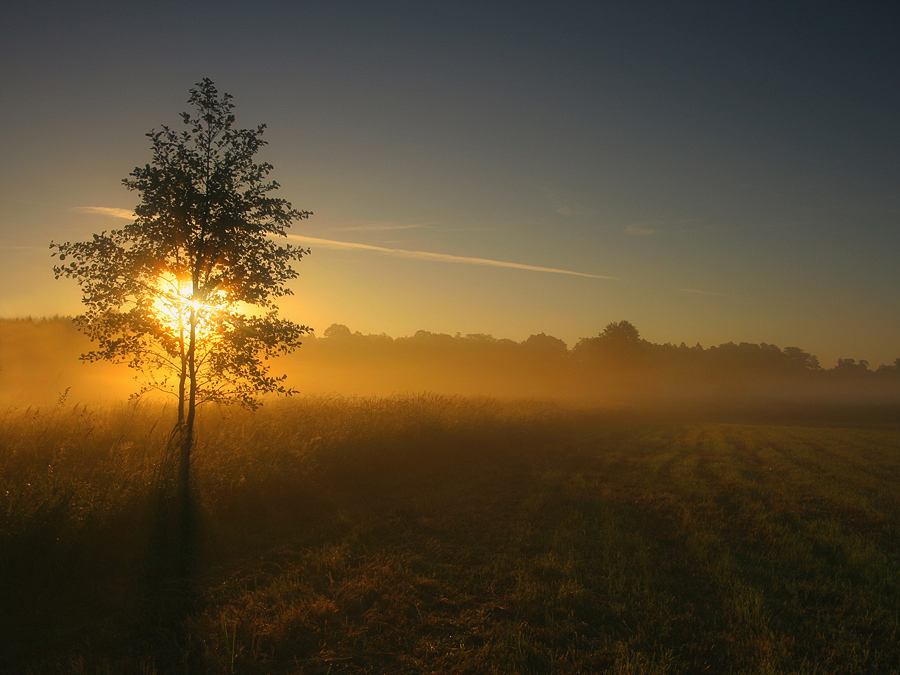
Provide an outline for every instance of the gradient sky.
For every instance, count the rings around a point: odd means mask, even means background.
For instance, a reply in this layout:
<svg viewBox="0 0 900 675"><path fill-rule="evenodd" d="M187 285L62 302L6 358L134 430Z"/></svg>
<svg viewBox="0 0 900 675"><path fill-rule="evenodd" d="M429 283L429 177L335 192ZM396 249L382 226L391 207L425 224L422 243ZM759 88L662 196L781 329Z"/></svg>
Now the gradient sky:
<svg viewBox="0 0 900 675"><path fill-rule="evenodd" d="M475 332L520 340L542 331L573 343L622 318L632 321L650 341L712 345L731 340L801 346L831 367L839 356L869 360L873 366L900 358L900 38L897 12L884 3L772 2L288 2L287 3L21 2L5 10L0 30L0 317L80 312L78 285L53 279L49 241L82 240L101 230L119 227L139 199L120 180L151 157L146 132L163 124L178 125L191 87L204 76L235 97L238 126L268 123L261 159L272 162L282 197L315 215L291 229L313 248L282 311L321 332L335 321L366 333Z"/></svg>

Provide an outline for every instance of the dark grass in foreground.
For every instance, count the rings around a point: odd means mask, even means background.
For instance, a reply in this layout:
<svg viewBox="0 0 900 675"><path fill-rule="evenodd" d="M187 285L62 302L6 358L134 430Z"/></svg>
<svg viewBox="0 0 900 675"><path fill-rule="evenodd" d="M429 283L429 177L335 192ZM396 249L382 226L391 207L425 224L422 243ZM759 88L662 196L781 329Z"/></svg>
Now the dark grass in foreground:
<svg viewBox="0 0 900 675"><path fill-rule="evenodd" d="M270 406L255 414L208 409L199 432L190 541L180 541L169 504L155 489L170 413L159 408L10 410L0 417L0 671L14 673L784 673L900 673L900 430L882 410L878 424L806 419L804 426L706 421L702 417L569 410L546 404L428 397L312 400Z"/></svg>

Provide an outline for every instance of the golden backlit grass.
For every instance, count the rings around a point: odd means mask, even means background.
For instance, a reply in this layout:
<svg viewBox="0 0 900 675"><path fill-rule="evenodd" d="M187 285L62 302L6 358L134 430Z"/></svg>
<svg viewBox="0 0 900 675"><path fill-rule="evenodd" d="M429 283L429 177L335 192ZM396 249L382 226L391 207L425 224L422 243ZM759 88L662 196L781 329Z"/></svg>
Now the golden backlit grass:
<svg viewBox="0 0 900 675"><path fill-rule="evenodd" d="M804 673L900 672L900 426L817 421L803 426L709 421L700 416L567 409L550 404L429 396L384 399L310 399L270 405L255 413L211 408L203 414L194 466L194 525L187 543L173 534L158 484L172 411L157 407L10 409L0 419L0 583L4 608L0 621L0 670L18 673Z"/></svg>

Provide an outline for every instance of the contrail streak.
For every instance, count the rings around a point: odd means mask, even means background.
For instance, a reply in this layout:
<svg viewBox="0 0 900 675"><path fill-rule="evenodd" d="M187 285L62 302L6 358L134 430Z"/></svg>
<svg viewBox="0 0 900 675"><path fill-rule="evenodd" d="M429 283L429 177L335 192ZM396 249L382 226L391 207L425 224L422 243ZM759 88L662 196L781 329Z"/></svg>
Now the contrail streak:
<svg viewBox="0 0 900 675"><path fill-rule="evenodd" d="M401 249L396 249L358 243L333 240L288 234L287 237L308 244L314 244L328 248L361 250L412 259L490 266L549 273L560 274L607 280L618 280L618 277L599 275L568 270L481 258Z"/></svg>
<svg viewBox="0 0 900 675"><path fill-rule="evenodd" d="M288 234L287 237L304 243L313 244L329 248L362 250L405 258L498 267L607 280L618 280L617 277L593 274L568 270L481 258L390 248L358 243L317 238L298 235ZM88 206L71 208L76 211L125 219L133 219L136 214L125 209L107 207Z"/></svg>

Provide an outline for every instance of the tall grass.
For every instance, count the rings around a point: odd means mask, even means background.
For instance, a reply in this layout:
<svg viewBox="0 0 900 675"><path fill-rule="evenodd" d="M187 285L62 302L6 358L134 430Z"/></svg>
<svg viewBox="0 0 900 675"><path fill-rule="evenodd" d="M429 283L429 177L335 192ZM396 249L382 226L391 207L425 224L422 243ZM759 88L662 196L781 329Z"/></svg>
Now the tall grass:
<svg viewBox="0 0 900 675"><path fill-rule="evenodd" d="M165 447L174 412L161 407L9 409L0 418L0 669L13 673L588 673L823 673L900 672L900 493L900 429L894 425L778 426L564 408L550 404L424 395L383 399L312 398L267 406L256 413L209 407L201 418L193 468L194 526L189 547L172 539L164 503Z"/></svg>

